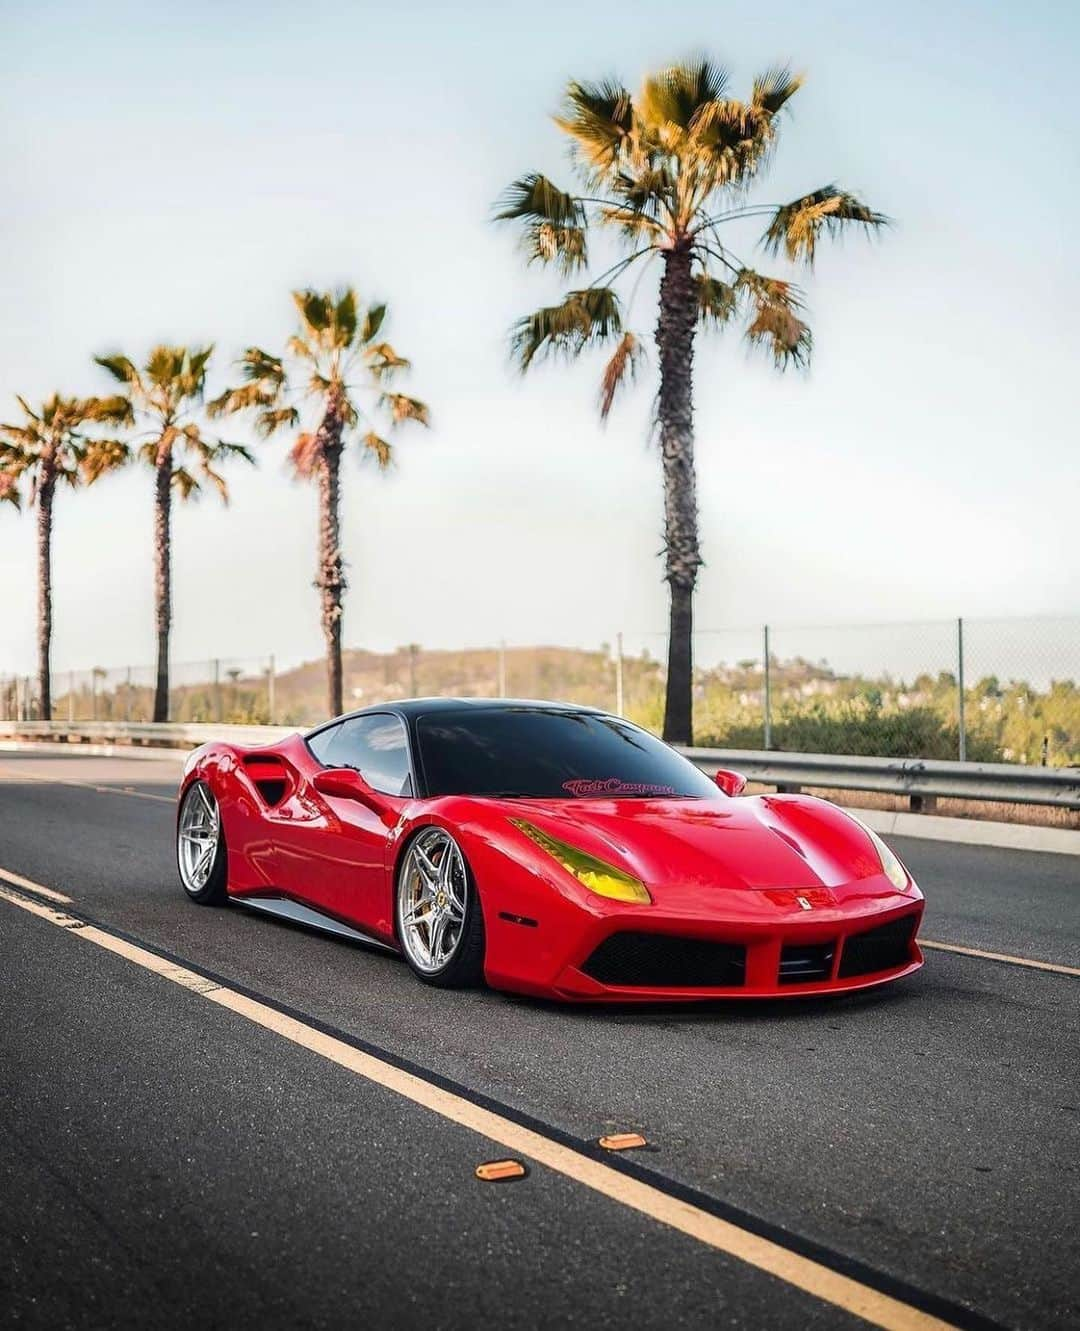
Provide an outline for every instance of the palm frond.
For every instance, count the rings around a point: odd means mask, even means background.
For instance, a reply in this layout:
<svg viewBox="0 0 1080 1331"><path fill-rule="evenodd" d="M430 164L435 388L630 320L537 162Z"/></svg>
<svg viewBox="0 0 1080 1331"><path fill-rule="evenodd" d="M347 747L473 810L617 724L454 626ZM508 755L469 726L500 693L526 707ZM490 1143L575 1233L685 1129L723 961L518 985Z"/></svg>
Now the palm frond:
<svg viewBox="0 0 1080 1331"><path fill-rule="evenodd" d="M266 389L261 381L254 381L231 389L227 389L218 397L211 400L206 404L206 412L210 420L248 410L259 408L267 408L277 401L278 396L276 391Z"/></svg>
<svg viewBox="0 0 1080 1331"><path fill-rule="evenodd" d="M335 345L342 349L351 345L356 335L358 324L358 314L356 293L352 287L346 287L334 304L332 324L335 337Z"/></svg>
<svg viewBox="0 0 1080 1331"><path fill-rule="evenodd" d="M606 367L601 381L600 402L601 419L606 420L611 410L618 391L625 382L632 382L635 377L640 363L644 358L644 349L633 333L626 331Z"/></svg>
<svg viewBox="0 0 1080 1331"><path fill-rule="evenodd" d="M623 149L627 147L634 128L635 113L631 94L614 80L604 80L597 83L572 82L568 85L561 113L554 117L556 125L572 138L576 152L585 165L602 174L612 166Z"/></svg>
<svg viewBox="0 0 1080 1331"><path fill-rule="evenodd" d="M294 428L299 424L300 418L298 410L292 406L278 408L268 407L260 411L255 420L255 431L261 438L268 438L279 429L285 428L289 429Z"/></svg>
<svg viewBox="0 0 1080 1331"><path fill-rule="evenodd" d="M201 470L203 477L215 487L223 504L229 506L229 494L226 481L220 474L208 465L202 464Z"/></svg>
<svg viewBox="0 0 1080 1331"><path fill-rule="evenodd" d="M810 328L800 316L804 308L801 292L791 283L743 268L734 284L741 295L745 294L750 304L750 314L745 336L752 345L760 345L771 351L775 367L782 369L792 364L800 368L808 364L812 348L812 336Z"/></svg>
<svg viewBox="0 0 1080 1331"><path fill-rule="evenodd" d="M622 332L620 302L612 287L594 287L568 292L561 305L543 308L517 322L511 332L512 355L524 372L539 354L564 353L572 357L581 353L588 346L601 343Z"/></svg>
<svg viewBox="0 0 1080 1331"><path fill-rule="evenodd" d="M380 397L380 404L389 410L395 424L409 420L414 421L426 426L430 424L429 409L426 404L416 399L403 394L391 393L382 393Z"/></svg>
<svg viewBox="0 0 1080 1331"><path fill-rule="evenodd" d="M18 486L18 476L13 472L0 465L0 503L8 502L17 510L21 509L21 496Z"/></svg>
<svg viewBox="0 0 1080 1331"><path fill-rule="evenodd" d="M247 382L262 382L277 389L283 388L286 381L286 374L282 359L274 356L258 347L248 347L240 359L241 374Z"/></svg>
<svg viewBox="0 0 1080 1331"><path fill-rule="evenodd" d="M703 325L719 327L729 322L738 309L738 294L734 286L713 277L705 272L695 275L698 298L698 319Z"/></svg>
<svg viewBox="0 0 1080 1331"><path fill-rule="evenodd" d="M79 405L79 414L82 420L91 423L118 426L130 426L134 420L134 408L129 398L122 395L112 395L108 397L95 397L84 400Z"/></svg>
<svg viewBox="0 0 1080 1331"><path fill-rule="evenodd" d="M409 368L411 363L408 359L399 356L389 343L383 342L365 348L365 357L370 373L377 379L389 378L395 371Z"/></svg>
<svg viewBox="0 0 1080 1331"><path fill-rule="evenodd" d="M766 71L754 79L751 101L753 106L766 116L771 117L775 116L801 87L806 79L802 74L794 74L788 66L778 66Z"/></svg>
<svg viewBox="0 0 1080 1331"><path fill-rule="evenodd" d="M369 431L363 436L361 441L367 454L373 457L381 470L385 470L391 463L393 456L392 445L373 431Z"/></svg>
<svg viewBox="0 0 1080 1331"><path fill-rule="evenodd" d="M199 483L195 476L184 467L173 467L170 483L177 491L181 499L185 501L197 495L199 491Z"/></svg>
<svg viewBox="0 0 1080 1331"><path fill-rule="evenodd" d="M868 235L875 229L890 225L890 219L885 215L874 211L852 194L830 184L777 208L763 238L763 243L767 252L776 255L782 249L791 261L804 260L809 267L813 265L818 240L824 231L830 238L837 238L849 223L861 226Z"/></svg>
<svg viewBox="0 0 1080 1331"><path fill-rule="evenodd" d="M673 65L645 79L639 104L643 118L650 127L658 129L674 126L684 131L690 131L703 108L723 98L728 81L727 71L704 58Z"/></svg>
<svg viewBox="0 0 1080 1331"><path fill-rule="evenodd" d="M495 206L499 209L493 220L523 220L550 223L555 226L581 226L585 220L585 207L574 195L561 191L545 176L539 173L527 173L510 184Z"/></svg>
<svg viewBox="0 0 1080 1331"><path fill-rule="evenodd" d="M141 385L139 372L133 362L127 357L119 354L94 357L94 361L108 372L115 380L132 388L138 389Z"/></svg>
<svg viewBox="0 0 1080 1331"><path fill-rule="evenodd" d="M96 439L88 442L81 460L81 473L84 480L91 484L108 472L124 465L131 460L131 451L126 442L116 439Z"/></svg>
<svg viewBox="0 0 1080 1331"><path fill-rule="evenodd" d="M644 238L659 240L665 233L665 228L653 218L643 211L636 211L632 208L614 205L603 207L600 211L600 218L603 224L618 228L626 239L635 243Z"/></svg>
<svg viewBox="0 0 1080 1331"><path fill-rule="evenodd" d="M244 445L229 441L218 439L211 444L207 457L214 460L234 458L240 458L251 465L255 465L255 459L250 449Z"/></svg>
<svg viewBox="0 0 1080 1331"><path fill-rule="evenodd" d="M330 328L332 318L333 304L329 294L317 292L311 289L304 289L291 294L304 323L317 340L322 341Z"/></svg>
<svg viewBox="0 0 1080 1331"><path fill-rule="evenodd" d="M360 340L365 346L371 342L378 333L385 319L388 306L384 303L370 305L365 315Z"/></svg>

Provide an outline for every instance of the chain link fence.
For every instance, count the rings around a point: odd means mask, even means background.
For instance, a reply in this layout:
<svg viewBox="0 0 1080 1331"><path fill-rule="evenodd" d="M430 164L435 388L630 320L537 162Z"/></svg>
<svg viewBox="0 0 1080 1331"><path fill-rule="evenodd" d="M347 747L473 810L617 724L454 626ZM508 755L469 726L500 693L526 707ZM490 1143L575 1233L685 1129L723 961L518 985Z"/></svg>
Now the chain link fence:
<svg viewBox="0 0 1080 1331"><path fill-rule="evenodd" d="M778 626L698 630L694 639L695 741L720 747L1080 766L1080 617L829 626ZM663 717L666 634L619 632L596 644L549 646L509 642L454 651L407 644L389 651L346 650L343 660L346 707L415 696L529 697L567 700L617 711L659 732ZM170 719L177 721L313 725L326 716L324 661L284 665L266 656L172 664L170 676ZM148 720L152 717L154 669L143 666L55 672L51 682L54 720ZM35 719L39 713L34 677L0 677L0 718Z"/></svg>

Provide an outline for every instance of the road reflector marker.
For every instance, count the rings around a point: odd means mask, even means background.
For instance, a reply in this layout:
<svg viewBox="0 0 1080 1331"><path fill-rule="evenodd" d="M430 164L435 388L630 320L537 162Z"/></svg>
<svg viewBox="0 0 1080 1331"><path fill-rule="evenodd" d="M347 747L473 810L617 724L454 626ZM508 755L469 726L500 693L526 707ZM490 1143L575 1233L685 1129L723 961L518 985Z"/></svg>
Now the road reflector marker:
<svg viewBox="0 0 1080 1331"><path fill-rule="evenodd" d="M521 1178L527 1176L527 1169L521 1161L514 1159L501 1159L482 1163L475 1168L475 1177L483 1181L504 1181Z"/></svg>
<svg viewBox="0 0 1080 1331"><path fill-rule="evenodd" d="M601 1136L598 1140L599 1145L603 1148L610 1151L620 1151L644 1147L647 1145L646 1138L638 1132L625 1132Z"/></svg>

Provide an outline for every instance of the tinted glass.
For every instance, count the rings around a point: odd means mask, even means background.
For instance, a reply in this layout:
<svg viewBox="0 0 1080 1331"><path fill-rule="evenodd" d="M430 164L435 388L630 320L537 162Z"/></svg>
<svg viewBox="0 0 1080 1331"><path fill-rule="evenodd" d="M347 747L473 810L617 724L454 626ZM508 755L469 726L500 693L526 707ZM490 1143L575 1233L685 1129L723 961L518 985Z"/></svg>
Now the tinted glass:
<svg viewBox="0 0 1080 1331"><path fill-rule="evenodd" d="M328 767L351 767L359 771L374 790L393 795L408 795L412 792L406 734L403 724L396 716L388 714L374 714L349 719L311 738L307 743L319 762Z"/></svg>
<svg viewBox="0 0 1080 1331"><path fill-rule="evenodd" d="M715 785L686 760L646 732L618 718L585 713L510 708L433 714L420 719L416 727L421 761L429 794L488 794L548 798L597 798L718 797Z"/></svg>

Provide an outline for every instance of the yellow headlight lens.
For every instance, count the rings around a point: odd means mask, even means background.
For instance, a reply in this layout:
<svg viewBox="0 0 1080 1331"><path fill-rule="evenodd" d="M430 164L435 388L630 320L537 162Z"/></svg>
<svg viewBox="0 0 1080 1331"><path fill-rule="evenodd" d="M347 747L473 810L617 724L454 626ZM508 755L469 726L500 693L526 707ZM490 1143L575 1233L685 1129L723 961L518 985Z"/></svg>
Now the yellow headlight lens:
<svg viewBox="0 0 1080 1331"><path fill-rule="evenodd" d="M882 869L894 887L899 891L906 891L911 884L911 878L898 858L877 833L849 811L845 811L848 817L865 831L877 851Z"/></svg>
<svg viewBox="0 0 1080 1331"><path fill-rule="evenodd" d="M511 823L555 860L563 868L591 892L612 899L639 904L650 904L651 898L643 883L613 866L571 845L549 835L526 820L510 819Z"/></svg>
<svg viewBox="0 0 1080 1331"><path fill-rule="evenodd" d="M890 881L897 890L902 891L908 888L910 881L909 876L898 858L881 838L871 830L870 835L881 860L883 870Z"/></svg>

